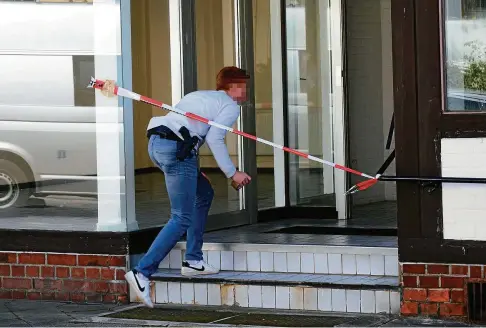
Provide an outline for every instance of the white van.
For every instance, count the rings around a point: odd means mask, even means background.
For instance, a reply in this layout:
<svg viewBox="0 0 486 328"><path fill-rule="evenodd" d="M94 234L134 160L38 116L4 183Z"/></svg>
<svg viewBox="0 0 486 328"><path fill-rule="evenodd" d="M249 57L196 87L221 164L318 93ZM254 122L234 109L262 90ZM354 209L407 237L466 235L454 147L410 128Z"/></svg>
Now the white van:
<svg viewBox="0 0 486 328"><path fill-rule="evenodd" d="M0 2L0 187L0 209L25 205L32 195L47 195L58 194L96 196L96 160L95 97L94 90L86 88L89 78L94 75L93 32L93 9L91 4L19 2Z"/></svg>

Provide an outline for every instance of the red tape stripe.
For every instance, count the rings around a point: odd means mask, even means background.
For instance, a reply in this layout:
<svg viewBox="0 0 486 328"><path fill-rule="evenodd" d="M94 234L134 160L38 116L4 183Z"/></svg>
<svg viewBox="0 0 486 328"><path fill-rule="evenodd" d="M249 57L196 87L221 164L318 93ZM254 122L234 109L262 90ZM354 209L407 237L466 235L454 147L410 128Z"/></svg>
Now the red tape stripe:
<svg viewBox="0 0 486 328"><path fill-rule="evenodd" d="M188 112L186 112L185 116L191 118L208 124L209 122L209 120L198 115Z"/></svg>
<svg viewBox="0 0 486 328"><path fill-rule="evenodd" d="M304 153L287 147L283 147L283 150L299 156L306 158L308 158L309 155Z"/></svg>
<svg viewBox="0 0 486 328"><path fill-rule="evenodd" d="M142 96L141 95L140 100L144 102L158 107L162 107L163 103L163 102L158 101L147 97L146 96Z"/></svg>

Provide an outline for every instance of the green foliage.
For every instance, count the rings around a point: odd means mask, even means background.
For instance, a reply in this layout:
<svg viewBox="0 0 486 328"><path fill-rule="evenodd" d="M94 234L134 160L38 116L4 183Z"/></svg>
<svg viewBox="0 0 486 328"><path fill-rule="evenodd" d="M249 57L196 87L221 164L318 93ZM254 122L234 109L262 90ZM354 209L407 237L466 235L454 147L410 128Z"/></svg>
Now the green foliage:
<svg viewBox="0 0 486 328"><path fill-rule="evenodd" d="M464 84L466 89L469 89L482 91L486 91L486 61L480 61L476 62L472 62L466 69L464 75Z"/></svg>
<svg viewBox="0 0 486 328"><path fill-rule="evenodd" d="M447 69L447 81L449 86L455 88L461 88L479 91L486 91L486 47L485 45L477 41L465 43L465 46L472 49L469 55L465 56L465 64L461 65L449 63Z"/></svg>

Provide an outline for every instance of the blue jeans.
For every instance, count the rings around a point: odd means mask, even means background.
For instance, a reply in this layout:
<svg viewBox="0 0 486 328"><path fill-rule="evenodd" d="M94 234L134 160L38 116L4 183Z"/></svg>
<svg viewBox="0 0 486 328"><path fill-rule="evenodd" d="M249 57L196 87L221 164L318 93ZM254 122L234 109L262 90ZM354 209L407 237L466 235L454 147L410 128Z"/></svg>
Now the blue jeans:
<svg viewBox="0 0 486 328"><path fill-rule="evenodd" d="M185 255L185 260L203 260L202 248L204 232L208 214L213 198L214 192L209 182L199 171L197 155L180 162L176 157L176 153L179 142L160 138L154 135L149 138L148 150L151 160L164 172L166 185L171 207L171 215L170 219L160 232L145 255L134 269L148 278L157 271L160 262L165 258L180 239L187 231L187 247Z"/></svg>

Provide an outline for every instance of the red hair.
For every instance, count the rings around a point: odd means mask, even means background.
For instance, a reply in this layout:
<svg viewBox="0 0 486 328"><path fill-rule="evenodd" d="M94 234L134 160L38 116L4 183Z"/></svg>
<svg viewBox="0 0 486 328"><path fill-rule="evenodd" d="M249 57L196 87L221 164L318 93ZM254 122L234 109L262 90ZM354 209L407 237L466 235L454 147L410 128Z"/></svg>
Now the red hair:
<svg viewBox="0 0 486 328"><path fill-rule="evenodd" d="M250 77L245 70L234 66L229 66L221 69L217 75L216 82L217 87L216 90L228 90L230 84L235 83L245 83Z"/></svg>

